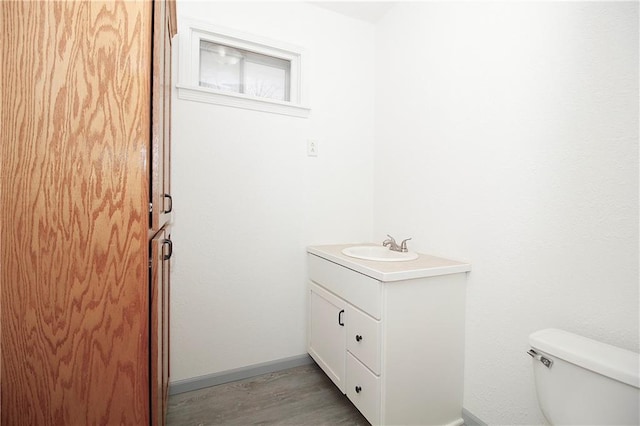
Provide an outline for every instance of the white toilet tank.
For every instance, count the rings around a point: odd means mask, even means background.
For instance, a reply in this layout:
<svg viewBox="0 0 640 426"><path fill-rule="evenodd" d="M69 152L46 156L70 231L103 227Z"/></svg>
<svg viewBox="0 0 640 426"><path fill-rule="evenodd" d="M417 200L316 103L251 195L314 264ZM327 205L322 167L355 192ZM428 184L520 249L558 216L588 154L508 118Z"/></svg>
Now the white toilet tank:
<svg viewBox="0 0 640 426"><path fill-rule="evenodd" d="M528 352L533 357L533 365L538 401L543 414L552 425L640 425L640 358L639 354L558 329L544 329L531 334L529 340L532 350Z"/></svg>

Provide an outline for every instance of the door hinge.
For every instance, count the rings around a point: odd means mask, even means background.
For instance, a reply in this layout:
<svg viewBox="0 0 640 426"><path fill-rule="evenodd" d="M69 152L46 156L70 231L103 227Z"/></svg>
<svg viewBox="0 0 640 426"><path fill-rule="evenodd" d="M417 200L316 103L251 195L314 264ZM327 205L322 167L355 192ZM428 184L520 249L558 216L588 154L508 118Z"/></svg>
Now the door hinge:
<svg viewBox="0 0 640 426"><path fill-rule="evenodd" d="M150 201L149 206L149 213L152 213L153 211L153 205Z"/></svg>

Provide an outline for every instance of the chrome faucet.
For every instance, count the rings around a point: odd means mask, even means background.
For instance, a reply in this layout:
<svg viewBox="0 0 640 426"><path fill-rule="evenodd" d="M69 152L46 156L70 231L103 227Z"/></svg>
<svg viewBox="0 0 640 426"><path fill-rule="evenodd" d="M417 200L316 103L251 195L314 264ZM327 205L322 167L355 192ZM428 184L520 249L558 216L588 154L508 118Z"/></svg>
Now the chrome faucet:
<svg viewBox="0 0 640 426"><path fill-rule="evenodd" d="M384 248L388 246L390 250L394 251L403 252L408 252L407 243L407 241L411 240L411 238L406 239L402 241L400 245L398 245L394 238L391 236L387 234L388 239L384 240L382 244L383 244Z"/></svg>
<svg viewBox="0 0 640 426"><path fill-rule="evenodd" d="M389 249L395 251L400 251L400 247L397 244L394 238L387 234L387 237L388 235L389 239L383 241L382 245L385 247L389 246Z"/></svg>

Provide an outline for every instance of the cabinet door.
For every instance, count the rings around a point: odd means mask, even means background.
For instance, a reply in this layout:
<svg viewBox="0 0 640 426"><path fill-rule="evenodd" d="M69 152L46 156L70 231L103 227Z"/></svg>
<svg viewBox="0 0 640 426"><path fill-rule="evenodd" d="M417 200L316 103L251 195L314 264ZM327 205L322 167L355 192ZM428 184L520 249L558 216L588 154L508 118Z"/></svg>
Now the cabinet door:
<svg viewBox="0 0 640 426"><path fill-rule="evenodd" d="M170 279L171 259L173 252L173 245L170 232L170 226L165 229L165 238L162 244L162 337L162 392L163 408L162 413L164 419L168 405L168 394L170 371L169 351L170 347L169 335L170 325Z"/></svg>
<svg viewBox="0 0 640 426"><path fill-rule="evenodd" d="M345 336L346 304L343 300L314 284L310 282L309 291L309 317L308 352L341 391L345 393L345 365L346 345Z"/></svg>
<svg viewBox="0 0 640 426"><path fill-rule="evenodd" d="M171 139L170 135L171 95L171 40L175 30L174 18L175 14L175 6L172 1L162 0L155 0L154 6L152 103L152 133L150 179L150 202L152 206L150 224L150 228L155 230L159 229L170 220L170 216L173 206L170 188L170 151Z"/></svg>
<svg viewBox="0 0 640 426"><path fill-rule="evenodd" d="M150 350L151 368L151 417L153 425L163 425L165 416L168 392L169 372L169 284L170 260L173 250L168 229L164 228L155 235L150 244L151 259L150 266L150 278L151 323L150 338L151 346Z"/></svg>

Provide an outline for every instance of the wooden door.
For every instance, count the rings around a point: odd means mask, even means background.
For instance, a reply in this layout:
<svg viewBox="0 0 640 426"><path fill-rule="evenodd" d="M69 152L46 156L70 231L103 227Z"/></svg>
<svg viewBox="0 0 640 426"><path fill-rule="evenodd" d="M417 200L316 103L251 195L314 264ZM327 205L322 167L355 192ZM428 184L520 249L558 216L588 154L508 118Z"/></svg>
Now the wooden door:
<svg viewBox="0 0 640 426"><path fill-rule="evenodd" d="M173 204L171 182L171 118L172 64L172 38L176 34L177 28L175 5L175 1L165 1L166 13L164 21L165 30L164 35L163 51L164 57L164 74L163 78L164 102L164 137L162 183L164 195L163 200L163 218L162 223L168 223L171 219L170 215L173 210Z"/></svg>
<svg viewBox="0 0 640 426"><path fill-rule="evenodd" d="M170 282L171 260L173 253L173 244L171 239L170 226L165 229L165 241L163 242L162 259L162 332L162 371L163 421L165 416L168 404L168 396L170 373Z"/></svg>
<svg viewBox="0 0 640 426"><path fill-rule="evenodd" d="M152 105L152 134L151 157L150 202L152 207L150 222L150 228L155 231L159 230L162 226L170 221L170 216L173 206L171 195L170 168L170 157L171 135L170 131L171 117L171 42L176 30L175 13L175 2L160 0L155 2L154 15Z"/></svg>
<svg viewBox="0 0 640 426"><path fill-rule="evenodd" d="M150 243L151 260L150 265L151 339L151 417L153 425L163 425L167 406L169 375L169 294L170 260L173 249L168 228L163 228L154 237Z"/></svg>
<svg viewBox="0 0 640 426"><path fill-rule="evenodd" d="M151 411L152 425L164 425L168 394L169 372L169 288L170 260L172 248L168 225L173 207L170 185L170 161L171 87L171 40L176 31L175 1L156 0L154 5L153 66L152 95L152 137L151 141L150 202L152 206L149 225L151 235L155 235L150 242L151 252L150 292L151 296L151 384Z"/></svg>
<svg viewBox="0 0 640 426"><path fill-rule="evenodd" d="M1 2L2 42L1 192L0 341L2 375L0 387L1 425L25 425L149 424L149 384L148 197L147 153L149 148L151 67L152 2L144 1L5 2Z"/></svg>

